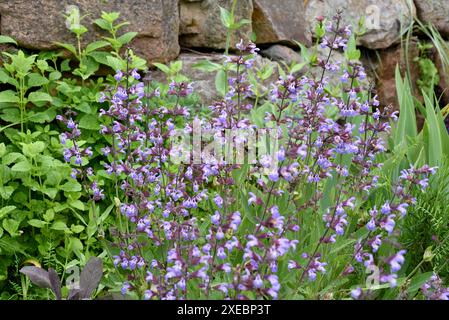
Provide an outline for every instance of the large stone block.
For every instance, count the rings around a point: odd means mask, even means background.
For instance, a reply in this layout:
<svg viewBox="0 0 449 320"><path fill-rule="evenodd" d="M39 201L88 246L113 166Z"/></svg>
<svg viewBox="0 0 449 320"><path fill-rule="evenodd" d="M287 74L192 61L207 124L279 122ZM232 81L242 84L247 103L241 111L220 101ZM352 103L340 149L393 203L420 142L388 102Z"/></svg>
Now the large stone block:
<svg viewBox="0 0 449 320"><path fill-rule="evenodd" d="M311 40L306 36L306 26L304 0L281 0L277 1L267 0L254 0L253 25L253 29L257 37L257 44L282 43L292 43L291 39L309 45Z"/></svg>
<svg viewBox="0 0 449 320"><path fill-rule="evenodd" d="M226 46L226 28L222 25L220 17L220 6L230 11L232 6L233 0L181 0L180 5L180 44L185 47L192 48L201 48L224 49ZM251 20L253 9L253 5L251 0L238 0L235 11L236 21L243 19ZM248 39L252 31L251 24L247 24L238 30L233 32L230 43L231 47L235 47L235 44L239 42L240 38Z"/></svg>
<svg viewBox="0 0 449 320"><path fill-rule="evenodd" d="M449 36L449 4L447 0L415 0L415 4L417 9L418 18L423 22L433 24L444 36Z"/></svg>
<svg viewBox="0 0 449 320"><path fill-rule="evenodd" d="M306 8L306 16L308 27L306 30L313 30L316 23L316 16L323 16L332 17L340 8L343 12L343 24L348 25L357 26L359 21L362 17L366 17L365 25L366 29L366 33L358 39L359 44L370 49L382 49L387 48L394 44L399 42L401 37L401 31L406 31L407 27L411 24L416 14L416 9L412 1L408 0L308 0ZM310 31L308 36L311 37Z"/></svg>
<svg viewBox="0 0 449 320"><path fill-rule="evenodd" d="M42 50L54 49L58 48L54 41L74 43L75 39L66 26L64 14L69 6L75 5L80 9L81 15L87 15L81 23L91 31L85 34L85 42L99 39L107 34L94 25L93 21L101 16L101 12L119 12L121 21L130 21L129 25L122 30L139 32L131 44L135 51L150 61L168 61L175 58L179 53L178 37L179 19L178 0L110 0L106 1L98 0L79 0L75 1L67 0L0 0L1 34L15 38L20 45L27 48Z"/></svg>

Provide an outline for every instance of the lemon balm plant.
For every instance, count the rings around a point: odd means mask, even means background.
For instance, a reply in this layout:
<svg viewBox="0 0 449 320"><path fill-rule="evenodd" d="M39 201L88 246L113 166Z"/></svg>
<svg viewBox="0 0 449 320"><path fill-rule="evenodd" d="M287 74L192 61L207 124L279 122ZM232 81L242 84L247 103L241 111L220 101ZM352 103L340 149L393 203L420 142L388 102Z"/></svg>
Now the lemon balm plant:
<svg viewBox="0 0 449 320"><path fill-rule="evenodd" d="M97 132L100 127L97 115L99 94L108 80L103 77L93 76L101 64L116 71L122 60L119 56L108 51L98 51L109 46L117 52L134 37L135 33L116 34L125 23L116 24L119 13L105 13L96 21L107 25L112 37L82 46L82 37L88 29L79 23L82 19L78 10L74 9L67 13L67 26L76 35L77 47L70 44L59 44L71 53L77 62L72 63L59 52L44 52L29 55L23 50L10 50L2 53L3 63L0 73L2 88L0 95L0 194L1 198L0 221L0 284L3 293L1 298L32 298L34 294L40 294L42 289L32 293L27 290L29 285L17 271L25 262L56 269L59 274L71 267L85 264L89 256L103 253L96 237L101 237L104 229L102 227L112 208L98 207L93 210L82 194L83 184L74 181L72 169L63 161L63 149L59 139L60 126L54 122L57 115L67 108L78 113L78 120L84 131L82 144L88 143L98 146L94 151L97 158L103 137ZM1 35L0 42L17 45L13 39ZM145 65L145 60L135 57L136 65L141 70Z"/></svg>

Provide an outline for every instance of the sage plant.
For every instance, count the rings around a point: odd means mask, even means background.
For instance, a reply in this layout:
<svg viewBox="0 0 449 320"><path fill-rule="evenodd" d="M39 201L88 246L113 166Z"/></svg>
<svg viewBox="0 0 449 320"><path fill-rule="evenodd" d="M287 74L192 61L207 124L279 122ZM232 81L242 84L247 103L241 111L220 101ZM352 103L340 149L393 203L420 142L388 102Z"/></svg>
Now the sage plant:
<svg viewBox="0 0 449 320"><path fill-rule="evenodd" d="M115 185L114 200L120 222L114 234L118 252L112 260L126 277L120 292L148 299L184 299L207 298L242 299L273 299L321 297L308 289L320 286L317 280L333 281L348 278L354 290L340 292L339 297L363 298L370 288L364 288L365 269L378 271L378 281L394 288L406 255L396 242L397 226L415 200L409 195L412 188L427 188L429 176L437 170L428 166L406 169L391 185L381 174L380 155L387 152L385 141L397 116L389 107L380 109L378 99L367 82L364 67L353 57L355 40L351 26L341 26L341 12L330 21L319 18L317 39L326 55L311 62L318 71L317 76L285 74L272 84L261 128L253 119L261 106L252 103L252 88L246 74L253 66L258 50L253 43L238 42L238 54L224 57L227 73L227 89L223 99L211 104L211 117L199 118L181 104L192 91L191 83L171 81L167 89L154 87L133 68L127 56L127 70L116 70L115 83L102 94L101 100L107 107L99 113L104 120L101 133L108 137L110 144L102 149L106 160L104 166ZM243 156L243 162L234 161L237 149L249 152L262 146L254 142L255 132L271 131L269 152L260 152L258 157ZM196 141L198 130L213 138L215 152L212 156L204 141ZM76 127L69 119L61 118L73 132L61 136L62 140L77 138ZM80 164L81 151L72 148L65 151L67 160L74 156L76 164ZM335 51L347 52L348 61L335 61L331 59ZM178 144L174 138L180 135L187 137L187 144ZM103 198L102 193L92 187L94 199ZM382 194L383 204L376 203L372 198Z"/></svg>

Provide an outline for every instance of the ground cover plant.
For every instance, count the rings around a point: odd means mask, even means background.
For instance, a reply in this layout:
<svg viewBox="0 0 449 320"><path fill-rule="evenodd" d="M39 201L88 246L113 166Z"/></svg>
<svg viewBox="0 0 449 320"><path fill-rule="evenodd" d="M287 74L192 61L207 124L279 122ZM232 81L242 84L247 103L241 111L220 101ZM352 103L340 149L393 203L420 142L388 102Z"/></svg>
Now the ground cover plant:
<svg viewBox="0 0 449 320"><path fill-rule="evenodd" d="M104 13L95 23L112 35L81 48L80 40L87 29L78 24L70 26L78 45L58 44L73 55L75 64L58 53L27 54L21 50L6 54L0 77L6 89L0 92L0 194L2 199L0 237L0 285L3 299L80 299L92 297L146 299L449 299L449 290L445 284L448 237L445 206L447 179L448 134L432 86L423 86L424 104L413 98L408 78L395 73L400 112L381 106L372 84L368 80L355 42L360 30L343 25L340 11L332 19L316 18L315 40L326 55L300 45L303 62L278 70L280 78L264 87L274 70L259 70L253 65L259 50L251 41L240 40L234 53L227 49L221 65L205 61L196 66L205 72L216 72L216 87L222 98L199 112L190 79L180 74L182 63L154 64L167 75L167 83L154 82L145 61L125 46L137 34L120 32L119 13ZM248 22L235 20L234 11L221 10L221 18L228 31L228 46L231 32ZM426 117L423 129L416 127L416 111ZM103 77L95 75L101 65L110 69L111 74ZM68 14L68 21L78 21L80 13L76 9ZM343 52L343 60L334 59L335 52ZM0 41L14 44L14 40L3 36Z"/></svg>

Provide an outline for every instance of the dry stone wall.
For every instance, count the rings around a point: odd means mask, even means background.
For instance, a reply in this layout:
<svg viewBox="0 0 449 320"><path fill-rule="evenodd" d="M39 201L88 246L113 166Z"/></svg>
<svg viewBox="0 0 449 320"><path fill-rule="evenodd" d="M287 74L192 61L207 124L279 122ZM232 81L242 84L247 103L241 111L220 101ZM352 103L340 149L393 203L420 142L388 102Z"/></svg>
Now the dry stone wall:
<svg viewBox="0 0 449 320"><path fill-rule="evenodd" d="M106 35L93 24L93 20L101 15L101 11L119 11L122 19L130 22L125 31L137 31L138 35L131 44L135 51L151 62L166 62L179 58L187 63L183 71L194 76L198 76L190 66L199 59L209 56L216 60L226 46L226 31L220 21L220 6L230 10L233 0L32 0L0 0L0 34L10 36L16 39L20 46L36 50L48 50L57 48L56 42L73 42L73 37L65 26L64 12L70 6L78 6L82 14L87 16L83 22L90 30L85 40L88 41ZM236 18L252 20L231 37L232 46L241 38L256 38L256 42L262 49L262 55L275 61L290 63L299 59L293 39L309 46L313 45L312 32L317 16L331 16L338 9L343 9L345 22L356 25L362 16L366 17L364 25L366 32L359 40L359 45L367 50L371 56L376 56L386 60L376 64L380 69L379 75L387 74L385 81L391 81L391 75L388 71L394 61L400 61L398 45L402 34L415 19L434 24L444 37L449 37L449 0L238 0L236 8ZM391 90L381 94L388 103L394 98L394 87L387 85L381 85L378 90ZM191 48L201 53L187 53Z"/></svg>

